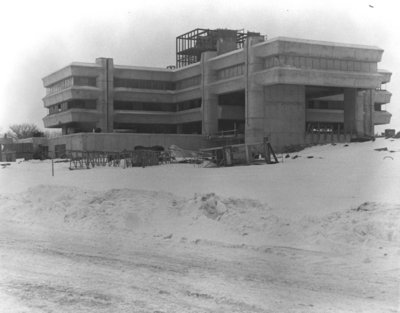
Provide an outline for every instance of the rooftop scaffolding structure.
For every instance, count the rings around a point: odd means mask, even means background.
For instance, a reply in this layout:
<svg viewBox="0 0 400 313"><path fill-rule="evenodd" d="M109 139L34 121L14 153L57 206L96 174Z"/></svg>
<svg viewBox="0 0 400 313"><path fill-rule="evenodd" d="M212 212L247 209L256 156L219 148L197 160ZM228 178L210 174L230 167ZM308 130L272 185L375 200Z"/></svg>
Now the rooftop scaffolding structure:
<svg viewBox="0 0 400 313"><path fill-rule="evenodd" d="M260 33L252 32L245 32L244 30L216 29L215 30L198 28L176 37L176 67L178 68L186 66L200 61L201 54L206 51L216 51L220 54L242 48L247 37L254 36L260 36Z"/></svg>

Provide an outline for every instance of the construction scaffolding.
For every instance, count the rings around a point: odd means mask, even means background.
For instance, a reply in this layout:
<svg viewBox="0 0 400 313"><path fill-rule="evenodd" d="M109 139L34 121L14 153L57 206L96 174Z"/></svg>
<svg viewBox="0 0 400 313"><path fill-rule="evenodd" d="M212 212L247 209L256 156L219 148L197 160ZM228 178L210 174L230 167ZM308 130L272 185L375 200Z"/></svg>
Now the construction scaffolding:
<svg viewBox="0 0 400 313"><path fill-rule="evenodd" d="M267 137L265 137L262 143L248 144L236 144L210 148L206 149L203 149L200 151L210 156L207 159L218 167L223 166L229 166L245 164L252 164L257 163L261 160L268 164L274 164L279 163L275 153Z"/></svg>
<svg viewBox="0 0 400 313"><path fill-rule="evenodd" d="M178 68L199 62L201 58L201 54L206 51L218 51L218 41L228 43L229 47L228 50L233 50L242 48L247 37L254 36L260 36L260 33L252 32L246 32L243 30L216 29L214 30L208 29L198 28L176 37L176 67ZM222 52L227 52L225 48Z"/></svg>
<svg viewBox="0 0 400 313"><path fill-rule="evenodd" d="M157 165L163 162L163 153L158 151L145 150L125 151L120 152L98 151L69 150L67 153L67 157L70 161L70 170L79 169L88 169L101 166L125 167L143 167Z"/></svg>

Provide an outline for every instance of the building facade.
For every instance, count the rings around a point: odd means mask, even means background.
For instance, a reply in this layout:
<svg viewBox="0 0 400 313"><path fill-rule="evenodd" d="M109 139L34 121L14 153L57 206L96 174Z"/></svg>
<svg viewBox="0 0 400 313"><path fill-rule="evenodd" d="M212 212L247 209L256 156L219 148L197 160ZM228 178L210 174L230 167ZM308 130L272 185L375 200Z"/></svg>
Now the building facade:
<svg viewBox="0 0 400 313"><path fill-rule="evenodd" d="M242 41L239 47L224 37L216 40L216 49L196 51L198 56L194 61L175 68L154 68L116 65L111 58L98 58L95 63L73 63L42 79L47 95L42 99L49 113L43 120L46 128L61 128L63 135L88 132L178 135L183 134L195 134L209 139L224 132L232 131L249 144L260 142L266 137L278 148L309 142L311 136L318 134L341 136L363 137L374 135L374 125L388 124L392 115L384 110L384 105L390 102L391 93L383 87L390 81L391 73L377 68L383 53L382 49L372 46L364 46L280 37L268 40L255 32ZM194 51L192 46L185 51Z"/></svg>

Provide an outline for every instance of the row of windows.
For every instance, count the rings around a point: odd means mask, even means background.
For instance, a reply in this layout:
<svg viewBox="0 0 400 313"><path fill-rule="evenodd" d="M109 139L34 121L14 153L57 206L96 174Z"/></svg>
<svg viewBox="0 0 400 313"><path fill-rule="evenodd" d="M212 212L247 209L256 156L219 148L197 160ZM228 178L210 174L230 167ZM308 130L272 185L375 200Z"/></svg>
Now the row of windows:
<svg viewBox="0 0 400 313"><path fill-rule="evenodd" d="M200 98L197 99L189 100L177 103L177 111L183 111L201 107L202 102Z"/></svg>
<svg viewBox="0 0 400 313"><path fill-rule="evenodd" d="M193 77L175 82L154 80L130 79L123 79L115 78L114 83L114 87L118 88L119 87L138 89L166 90L178 90L188 88L194 86L200 85L201 77L199 76L195 76ZM45 89L47 95L55 93L74 86L96 86L96 77L88 77L77 76L73 77L69 77L54 84Z"/></svg>
<svg viewBox="0 0 400 313"><path fill-rule="evenodd" d="M351 60L342 60L325 58L309 57L296 56L286 55L280 55L278 56L272 56L265 59L265 69L276 67L283 67L287 66L291 67L311 69L328 70L346 71L359 72L377 72L377 63L364 62Z"/></svg>
<svg viewBox="0 0 400 313"><path fill-rule="evenodd" d="M77 100L73 100L60 103L49 107L49 114L53 114L57 113L71 109L79 109L96 110L97 105L96 100L83 100L75 99Z"/></svg>
<svg viewBox="0 0 400 313"><path fill-rule="evenodd" d="M114 110L142 111L148 111L171 112L176 112L181 111L188 110L201 107L201 99L195 99L176 103L157 103L143 102L139 102L131 101L133 102L123 101L114 101Z"/></svg>
<svg viewBox="0 0 400 313"><path fill-rule="evenodd" d="M52 94L68 88L72 86L73 84L73 78L71 77L69 77L52 85L46 88L46 94Z"/></svg>
<svg viewBox="0 0 400 313"><path fill-rule="evenodd" d="M115 78L114 81L114 87L118 88L119 87L127 88L142 89L163 90L174 90L174 84L173 82L165 81L151 80L131 79L125 79Z"/></svg>
<svg viewBox="0 0 400 313"><path fill-rule="evenodd" d="M154 80L132 79L123 79L115 78L114 83L114 87L118 88L118 87L138 89L166 90L179 90L187 88L194 86L200 85L201 80L201 76L197 76L191 77L186 79L175 82Z"/></svg>
<svg viewBox="0 0 400 313"><path fill-rule="evenodd" d="M117 132L140 133L160 133L183 134L202 134L202 121L196 121L194 122L180 124L174 125L176 124L144 124L136 123L138 124L120 123L114 123L114 130Z"/></svg>
<svg viewBox="0 0 400 313"><path fill-rule="evenodd" d="M139 111L149 111L170 112L175 112L176 110L176 106L175 104L167 103L158 103L138 102L118 101L114 101L114 110L118 110Z"/></svg>
<svg viewBox="0 0 400 313"><path fill-rule="evenodd" d="M314 100L311 100L307 101L307 108L314 109L322 109L339 110L343 110L344 108L344 102L342 101L324 101Z"/></svg>
<svg viewBox="0 0 400 313"><path fill-rule="evenodd" d="M54 84L53 84L46 88L46 94L52 94L74 86L89 86L96 87L96 77L95 77L73 76L75 77L69 77Z"/></svg>
<svg viewBox="0 0 400 313"><path fill-rule="evenodd" d="M220 80L238 76L244 75L244 64L242 63L243 64L238 64L233 66L221 69L217 71L217 79Z"/></svg>
<svg viewBox="0 0 400 313"><path fill-rule="evenodd" d="M200 85L201 81L201 76L199 75L197 76L191 77L183 80L177 81L175 84L175 89L178 90Z"/></svg>
<svg viewBox="0 0 400 313"><path fill-rule="evenodd" d="M96 87L96 77L89 77L75 76L77 77L73 77L73 84L77 86L91 86Z"/></svg>

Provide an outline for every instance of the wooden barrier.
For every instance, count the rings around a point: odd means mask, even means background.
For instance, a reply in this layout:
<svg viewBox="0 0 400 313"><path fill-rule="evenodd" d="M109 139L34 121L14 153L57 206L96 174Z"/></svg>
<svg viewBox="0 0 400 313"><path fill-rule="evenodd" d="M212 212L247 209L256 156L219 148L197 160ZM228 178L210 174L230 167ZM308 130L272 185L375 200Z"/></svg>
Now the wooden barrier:
<svg viewBox="0 0 400 313"><path fill-rule="evenodd" d="M115 152L107 151L92 151L70 150L67 153L67 158L70 159L70 169L85 169L93 168L97 166L109 166L118 167L122 165L125 167L145 167L160 164L160 158L161 152L157 151L143 150Z"/></svg>

